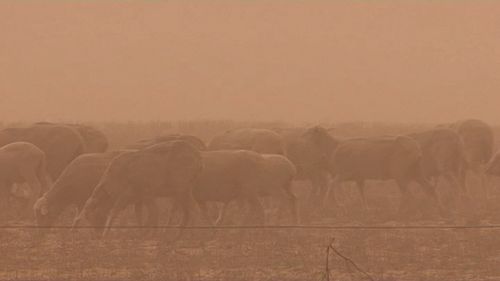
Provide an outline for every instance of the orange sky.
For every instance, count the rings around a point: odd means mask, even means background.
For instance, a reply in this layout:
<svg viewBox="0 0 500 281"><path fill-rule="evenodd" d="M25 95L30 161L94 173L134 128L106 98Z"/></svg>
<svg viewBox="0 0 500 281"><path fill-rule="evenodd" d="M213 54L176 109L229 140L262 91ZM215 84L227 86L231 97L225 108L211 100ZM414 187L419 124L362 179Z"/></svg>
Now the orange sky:
<svg viewBox="0 0 500 281"><path fill-rule="evenodd" d="M382 121L441 122L470 117L480 118L500 124L500 1L430 1L361 1L248 0L220 1L66 1L2 0L0 6L0 120L57 120L76 121L101 120L242 119L305 121L340 121L357 120Z"/></svg>

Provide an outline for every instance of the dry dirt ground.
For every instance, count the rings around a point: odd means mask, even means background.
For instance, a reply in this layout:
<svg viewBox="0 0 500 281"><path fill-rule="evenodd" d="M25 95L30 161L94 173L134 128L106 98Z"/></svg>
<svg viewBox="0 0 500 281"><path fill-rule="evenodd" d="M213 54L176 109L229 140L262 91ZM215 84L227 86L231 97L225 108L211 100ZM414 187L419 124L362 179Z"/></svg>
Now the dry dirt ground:
<svg viewBox="0 0 500 281"><path fill-rule="evenodd" d="M174 243L175 230L160 231L155 237L143 237L143 230L133 229L115 229L104 239L97 239L92 236L92 230L83 229L73 232L67 229L53 230L41 244L33 245L31 238L34 229L0 229L0 280L325 280L325 249L334 236L335 249L351 259L375 280L397 281L408 280L500 280L500 229L406 229L402 230L360 229L333 230L325 229L261 229L187 230L182 238ZM493 188L487 193L483 190L473 190L473 204L461 207L456 216L444 219L435 215L422 196L416 191L416 199L427 212L402 221L397 215L398 197L397 189L391 184L374 184L367 188L369 210L362 210L357 199L357 193L347 188L341 197L345 210L328 210L311 215L311 222L317 224L342 225L411 225L479 223L484 224L500 224L499 192ZM330 258L331 280L370 280L346 261L333 254ZM32 225L32 221L28 219L20 221L7 212L0 216L2 225ZM298 183L295 188L303 203L308 188ZM134 225L129 209L120 223ZM60 224L69 224L73 213L69 212ZM446 199L446 187L441 194Z"/></svg>

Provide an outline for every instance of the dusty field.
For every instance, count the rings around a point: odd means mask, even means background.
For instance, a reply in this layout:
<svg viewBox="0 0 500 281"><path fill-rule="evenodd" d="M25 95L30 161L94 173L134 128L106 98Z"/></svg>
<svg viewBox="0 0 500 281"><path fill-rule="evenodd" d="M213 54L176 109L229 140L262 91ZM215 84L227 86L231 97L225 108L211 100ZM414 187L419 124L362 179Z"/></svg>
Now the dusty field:
<svg viewBox="0 0 500 281"><path fill-rule="evenodd" d="M1 243L0 248L0 280L191 280L321 280L324 273L325 263L325 250L333 236L335 240L335 246L340 252L353 260L376 280L500 280L500 230L489 229L485 230L470 229L446 230L351 230L271 229L219 230L215 233L211 230L188 230L183 238L173 244L174 230L159 233L154 237L143 238L141 229L115 229L108 238L101 240L92 237L92 230L53 230L42 244L33 246L30 236L33 230L21 229L1 229L0 234ZM339 214L333 211L312 216L314 223L337 225L414 225L464 223L461 217L444 221L431 213L403 222L395 216L398 198L395 188L391 184L371 186L368 190L370 209L368 214L360 210L356 200L346 203L346 214ZM338 256L332 255L330 262L332 280L369 280ZM500 209L493 199L500 195L495 192L478 210L482 224L500 223ZM133 225L132 217L124 213L121 223ZM304 195L306 187L301 184L295 186L299 194ZM31 224L30 220L18 221L10 220L9 224ZM72 215L70 211L64 221L68 224ZM3 221L9 217L4 213Z"/></svg>
<svg viewBox="0 0 500 281"><path fill-rule="evenodd" d="M92 230L84 229L73 232L67 229L53 230L41 244L33 245L31 238L34 229L18 229L9 228L0 230L0 280L324 280L325 249L334 236L336 249L352 260L376 280L500 280L500 229L422 229L388 230L269 229L221 230L188 230L182 239L173 243L174 231L170 230L145 239L140 229L114 229L110 236L102 240L92 238ZM500 192L492 187L487 196L484 190L471 189L473 196L471 205L461 206L455 218L441 219L426 203L425 198L416 190L417 202L424 211L404 221L397 217L398 193L394 185L389 183L373 183L368 186L367 193L369 208L368 212L361 210L356 192L347 188L342 199L344 210L328 210L314 214L305 223L336 225L387 225L391 226L445 224L500 224ZM255 126L255 124L236 124L228 121L216 123L191 123L113 124L109 123L97 124L109 137L113 149L140 139L164 133L180 132L198 135L206 140L218 133L232 127ZM352 136L393 134L417 131L427 126L370 126L355 124L338 125L339 135ZM369 280L339 257L332 254L330 258L331 280ZM14 211L1 211L0 216L1 225L33 225L32 219L18 220ZM302 211L306 208L303 203L308 191L306 184L299 183L294 188L300 198ZM120 223L134 225L134 220L125 213ZM68 212L61 224L69 226L73 212ZM279 123L257 124L261 127L278 127ZM444 186L441 191L444 199L449 191ZM499 186L499 182L492 182L492 186ZM477 186L473 180L469 186Z"/></svg>

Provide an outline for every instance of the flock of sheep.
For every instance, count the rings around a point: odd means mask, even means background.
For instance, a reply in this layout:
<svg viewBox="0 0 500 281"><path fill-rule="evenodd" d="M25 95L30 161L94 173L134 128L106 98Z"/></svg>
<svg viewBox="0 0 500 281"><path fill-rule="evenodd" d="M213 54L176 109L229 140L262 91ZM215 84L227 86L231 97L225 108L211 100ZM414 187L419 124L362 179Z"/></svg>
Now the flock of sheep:
<svg viewBox="0 0 500 281"><path fill-rule="evenodd" d="M36 123L28 127L8 128L0 131L0 191L3 202L10 205L12 200L23 200L33 207L37 224L45 229L55 224L63 212L75 205L79 211L72 224L76 227L84 221L93 226L103 235L109 231L119 214L129 205L134 205L137 223L146 226L157 226L159 218L158 198L167 197L172 199L172 212L181 212L181 227L189 224L198 212L209 224L221 224L230 211L229 204L235 202L245 207L245 219L258 224L265 223L266 219L261 199L266 197L275 198L282 204L280 210L288 213L293 224L299 223L297 198L292 189L293 181L306 180L312 184L307 201L310 208L320 212L324 206L337 206L336 190L345 182L354 182L358 189L365 209L364 185L367 180L394 180L401 191L400 213L413 212L409 207L412 199L408 187L412 182L418 184L436 207L441 216L449 212L436 192L437 180L445 178L454 189L458 198L466 198L469 191L465 180L468 172L474 172L484 177L488 174L500 175L500 157L493 156L494 136L490 126L479 120L467 120L408 135L342 139L320 126L305 128L271 130L255 128L247 128L231 130L215 137L207 144L194 135L168 135L140 141L118 150L109 151L106 136L98 130L89 126L72 124ZM209 216L211 203L222 203L215 221ZM170 215L169 224L174 216Z"/></svg>

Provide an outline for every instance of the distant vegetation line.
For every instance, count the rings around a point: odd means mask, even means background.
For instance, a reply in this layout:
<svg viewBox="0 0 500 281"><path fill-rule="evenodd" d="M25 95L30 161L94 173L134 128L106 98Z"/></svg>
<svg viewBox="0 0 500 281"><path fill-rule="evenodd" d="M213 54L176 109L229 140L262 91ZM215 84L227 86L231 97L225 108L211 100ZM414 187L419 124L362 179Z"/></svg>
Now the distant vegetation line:
<svg viewBox="0 0 500 281"><path fill-rule="evenodd" d="M267 122L257 121L212 120L211 120L195 120L191 121L137 121L111 122L107 121L99 122L89 122L85 124L97 127L105 133L109 140L111 149L119 148L142 139L149 138L160 135L178 133L195 135L206 141L223 132L232 129L249 127L274 129L275 128L308 127L314 125L320 125L327 128L335 128L331 131L335 136L346 137L350 137L392 135L411 133L428 129L440 124L437 123L406 123L396 122L392 123L378 122L364 122L360 121L344 122L332 122L312 123L308 122L300 123L290 123L283 121L271 121ZM0 129L32 124L28 122L0 122ZM500 126L493 126L496 135L500 137Z"/></svg>

